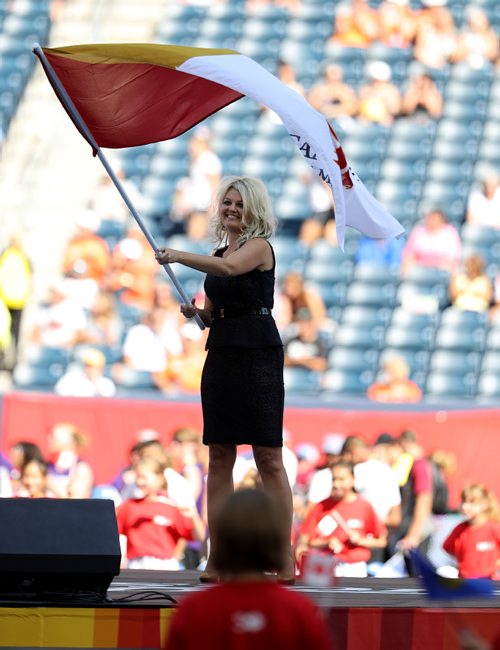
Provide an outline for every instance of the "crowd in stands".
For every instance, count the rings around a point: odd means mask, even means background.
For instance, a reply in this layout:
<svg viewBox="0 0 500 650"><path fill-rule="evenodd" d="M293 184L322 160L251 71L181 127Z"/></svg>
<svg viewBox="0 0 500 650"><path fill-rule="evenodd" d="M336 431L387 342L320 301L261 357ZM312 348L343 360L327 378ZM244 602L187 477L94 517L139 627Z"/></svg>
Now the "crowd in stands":
<svg viewBox="0 0 500 650"><path fill-rule="evenodd" d="M307 564L308 558L318 553L334 556L336 575L361 577L369 575L413 575L413 567L403 552L414 547L426 553L436 541L436 531L443 528L444 515L453 515L446 526L445 555L439 538L442 562L449 574L470 575L472 546L478 551L480 546L459 542L460 533L486 542L481 558L489 569L481 576L494 577L500 556L500 534L499 511L494 497L485 486L478 484L464 486L461 516L449 508L448 481L454 467L454 456L442 449L426 455L412 430L404 430L396 437L383 432L371 445L360 435L327 434L320 447L309 443L294 444L286 434L283 452L286 470L294 494L294 519L292 539L300 572ZM85 459L85 434L69 422L58 422L48 432L46 457L37 445L27 440L17 441L0 461L0 497L109 498L115 502L123 553L123 566L130 568L202 569L210 541L206 523L206 488L207 454L198 431L183 427L175 431L171 440L166 444L156 430L146 429L137 432L136 441L129 451L129 462L106 484L96 484L92 468ZM233 474L235 489L263 489L252 455L240 451ZM467 522L473 522L474 533L469 531ZM438 528L435 522L436 516L442 520ZM400 557L397 571L393 566Z"/></svg>
<svg viewBox="0 0 500 650"><path fill-rule="evenodd" d="M314 3L247 0L236 8L219 1L217 10L194 0L176 8L166 7L165 21L173 24L188 11L202 26L204 13L234 17L236 34L239 12L260 25L275 25L278 41L295 28L297 43L306 27L322 44L311 71L284 46L275 52L276 75L339 127L347 157L372 191L408 228L402 240L376 241L349 231L344 252L339 249L335 231L335 215L330 190L298 162L301 157L280 139L270 161L273 174L284 164L293 177L279 183L272 174L267 181L281 225L275 244L277 259L277 293L274 313L286 347L288 393L334 396L348 394L392 401L391 391L376 388L391 382L388 367L400 368L411 402L435 393L444 371L435 367L433 378L433 353L447 346L437 340L445 312L474 312L479 330L473 341L456 343L447 350L456 356L480 355L464 383L446 381L437 395L495 397L500 391L500 381L483 358L494 343L500 294L498 245L500 177L497 163L480 164L464 126L446 112L453 95L466 104L477 90L486 101L499 70L499 37L494 9L470 3L455 7L442 0L426 0L421 3L356 0L326 7L331 26L321 31ZM29 298L33 269L22 248L22 234L17 233L0 258L0 347L16 388L54 390L62 395L113 395L137 389L170 395L196 394L204 356L205 333L179 319L177 294L157 266L149 244L131 218L110 179L104 174L88 207L74 217L75 229L61 260L61 278L49 287L44 304L36 305L29 322L20 319ZM115 158L117 174L139 212L143 212L160 243L201 252L210 251L207 212L212 190L223 174L250 171L248 157L270 156L265 134L280 128L279 117L263 106L251 125L243 108L238 132L216 115L183 137L157 145L132 159L123 151ZM388 135L407 122L417 129L413 148L431 151L425 164L418 158L406 166L403 143L392 137L404 157L383 161ZM415 364L416 340L394 344L394 330L400 330L401 311L416 315L412 325L425 314L433 330L421 345L427 361ZM424 180L447 183L453 166L469 176L462 208L438 186L442 199L416 198ZM432 138L439 127L464 131L461 162L433 160ZM203 293L199 273L173 268L190 296ZM168 198L164 210L150 212L155 191ZM348 350L366 362L336 363ZM359 139L358 129L371 124L383 130L378 131ZM284 205L302 215L299 219L282 218ZM394 401L407 401L400 382ZM465 193L460 178L450 192ZM457 86L477 74L478 84ZM12 292L10 277L23 278ZM393 192L406 197L394 205ZM472 120L484 119L484 111Z"/></svg>

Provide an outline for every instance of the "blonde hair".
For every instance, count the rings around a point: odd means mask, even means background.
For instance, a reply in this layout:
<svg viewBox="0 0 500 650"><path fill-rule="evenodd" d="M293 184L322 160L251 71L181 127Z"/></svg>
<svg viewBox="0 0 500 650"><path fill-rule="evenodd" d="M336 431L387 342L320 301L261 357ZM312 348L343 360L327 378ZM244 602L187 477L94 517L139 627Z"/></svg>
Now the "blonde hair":
<svg viewBox="0 0 500 650"><path fill-rule="evenodd" d="M227 192L232 188L238 191L242 198L243 204L242 225L243 229L238 241L239 245L253 238L260 237L266 239L270 238L276 231L277 223L273 212L269 195L263 182L256 178L244 176L231 176L223 178L213 198L209 211L211 228L213 232L217 248L224 241L225 232L220 219L220 209Z"/></svg>
<svg viewBox="0 0 500 650"><path fill-rule="evenodd" d="M496 497L492 491L488 490L484 484L477 483L468 485L462 490L461 496L462 502L466 502L476 498L486 499L488 502L488 507L486 513L490 520L500 521L500 507Z"/></svg>

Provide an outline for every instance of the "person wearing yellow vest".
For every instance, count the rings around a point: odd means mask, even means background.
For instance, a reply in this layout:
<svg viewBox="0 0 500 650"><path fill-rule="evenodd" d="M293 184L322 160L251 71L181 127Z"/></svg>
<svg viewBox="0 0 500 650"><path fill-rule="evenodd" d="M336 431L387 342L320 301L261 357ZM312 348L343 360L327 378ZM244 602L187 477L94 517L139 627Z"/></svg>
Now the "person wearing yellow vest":
<svg viewBox="0 0 500 650"><path fill-rule="evenodd" d="M10 328L12 343L14 351L14 363L17 356L17 351L20 333L22 313L30 296L32 285L32 266L22 246L21 237L15 233L11 238L6 248L0 254L0 297L10 314Z"/></svg>

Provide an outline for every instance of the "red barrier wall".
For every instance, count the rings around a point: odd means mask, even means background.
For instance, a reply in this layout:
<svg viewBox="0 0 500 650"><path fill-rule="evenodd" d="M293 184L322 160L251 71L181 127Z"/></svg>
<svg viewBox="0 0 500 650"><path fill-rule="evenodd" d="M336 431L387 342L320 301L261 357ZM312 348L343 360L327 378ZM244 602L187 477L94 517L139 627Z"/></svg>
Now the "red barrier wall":
<svg viewBox="0 0 500 650"><path fill-rule="evenodd" d="M83 455L93 465L98 483L110 481L127 461L128 448L136 441L136 433L142 428L153 428L159 431L164 442L168 442L176 428L183 426L202 427L200 402L180 402L92 398L63 398L48 394L26 393L11 393L3 397L1 448L4 453L18 440L28 440L38 443L45 452L47 430L57 422L72 421L88 435L90 444ZM334 408L308 408L288 407L285 411L285 427L290 432L293 444L310 441L320 445L324 435L330 432L359 433L370 443L382 432L397 434L403 429L410 428L416 432L419 441L429 453L439 448L456 454L458 469L451 481L452 505L457 505L459 489L468 481L482 481L500 497L500 473L498 469L498 458L500 451L500 409L419 411L397 410L342 410Z"/></svg>

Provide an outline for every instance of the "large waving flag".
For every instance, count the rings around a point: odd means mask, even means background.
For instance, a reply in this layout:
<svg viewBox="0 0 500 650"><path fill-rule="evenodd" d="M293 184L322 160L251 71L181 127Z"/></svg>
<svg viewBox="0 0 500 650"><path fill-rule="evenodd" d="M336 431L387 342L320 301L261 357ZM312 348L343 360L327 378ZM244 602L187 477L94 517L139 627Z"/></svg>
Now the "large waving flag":
<svg viewBox="0 0 500 650"><path fill-rule="evenodd" d="M369 192L347 162L340 143L331 125L300 94L289 88L252 59L232 50L198 48L157 44L102 44L80 45L57 48L43 48L43 52L99 147L119 148L135 146L175 138L228 104L246 95L276 112L308 163L331 188L335 205L336 223L339 244L343 246L346 225L353 227L369 237L382 239L403 234L404 228Z"/></svg>
<svg viewBox="0 0 500 650"><path fill-rule="evenodd" d="M433 600L448 600L479 598L491 598L494 594L493 581L485 578L471 579L449 578L440 576L431 562L426 557L416 550L413 549L409 551L409 555L414 564L429 598Z"/></svg>

